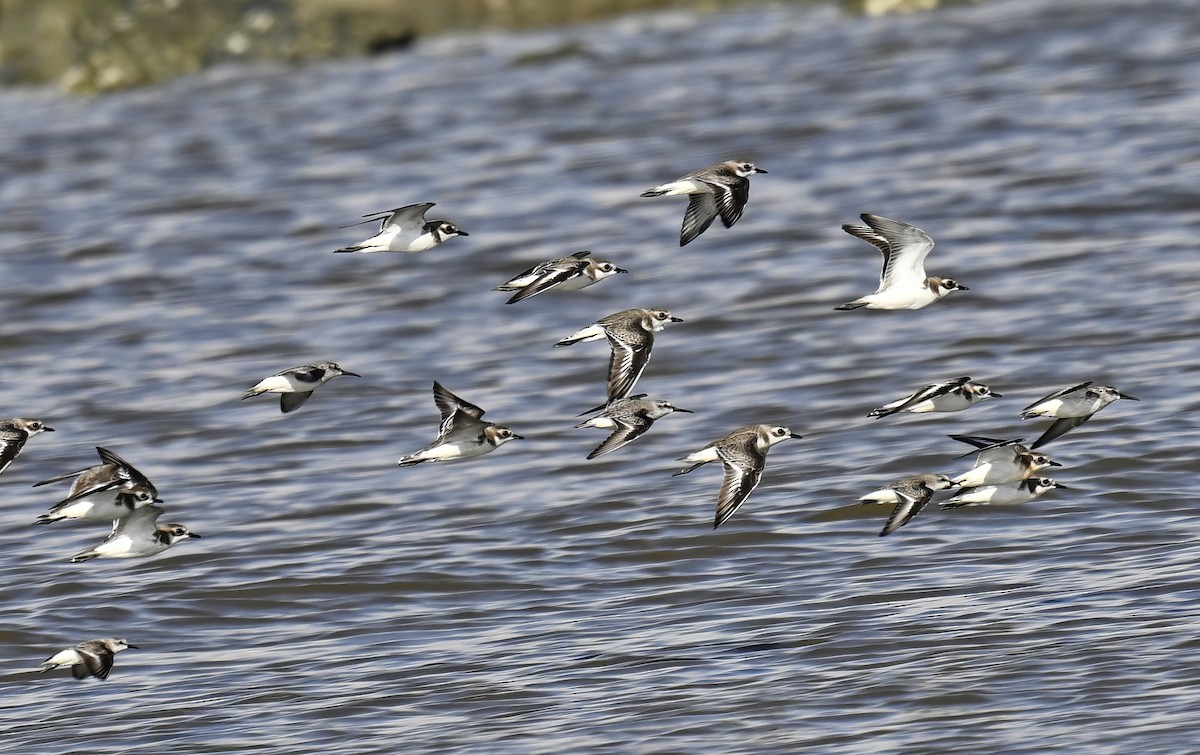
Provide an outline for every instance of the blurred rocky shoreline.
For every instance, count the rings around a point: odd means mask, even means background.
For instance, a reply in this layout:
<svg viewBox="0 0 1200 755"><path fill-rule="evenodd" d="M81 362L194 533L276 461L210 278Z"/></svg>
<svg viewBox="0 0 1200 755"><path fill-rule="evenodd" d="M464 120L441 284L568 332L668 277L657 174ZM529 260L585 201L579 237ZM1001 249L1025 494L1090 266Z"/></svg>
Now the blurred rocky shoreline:
<svg viewBox="0 0 1200 755"><path fill-rule="evenodd" d="M293 62L386 53L407 48L421 38L451 30L530 29L588 21L634 12L681 7L706 13L750 1L740 0L0 0L0 85L52 85L71 94L89 95L155 84L227 61L280 61ZM836 0L848 12L870 14L927 10L962 0ZM787 0L820 4L823 0Z"/></svg>

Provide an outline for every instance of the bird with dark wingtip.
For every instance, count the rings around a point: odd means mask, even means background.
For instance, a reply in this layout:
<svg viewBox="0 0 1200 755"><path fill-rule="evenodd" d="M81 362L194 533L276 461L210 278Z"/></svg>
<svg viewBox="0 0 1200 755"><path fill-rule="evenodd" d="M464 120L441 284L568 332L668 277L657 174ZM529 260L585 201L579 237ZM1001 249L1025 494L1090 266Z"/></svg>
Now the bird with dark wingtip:
<svg viewBox="0 0 1200 755"><path fill-rule="evenodd" d="M764 470L766 453L774 446L790 439L799 439L803 437L786 427L763 424L754 424L738 428L720 437L699 450L679 459L692 464L685 469L675 472L672 476L684 475L712 461L721 461L724 474L718 497L713 528L718 528L734 514L758 485Z"/></svg>
<svg viewBox="0 0 1200 755"><path fill-rule="evenodd" d="M750 176L756 173L768 173L750 162L735 160L729 160L693 172L667 183L656 186L641 193L640 197L651 197L685 195L689 196L689 203L684 216L679 243L680 247L685 246L709 228L719 214L725 228L731 228L742 215L748 200Z"/></svg>
<svg viewBox="0 0 1200 755"><path fill-rule="evenodd" d="M287 369L263 379L243 395L242 401L268 392L281 393L281 412L286 413L294 411L304 404L317 388L336 377L341 376L361 377L361 375L345 370L334 362L321 362Z"/></svg>
<svg viewBox="0 0 1200 755"><path fill-rule="evenodd" d="M576 343L607 338L611 348L607 388L609 402L627 397L648 364L654 342L654 334L670 324L684 321L664 309L635 308L614 313L588 326L557 342L554 347L568 346Z"/></svg>
<svg viewBox="0 0 1200 755"><path fill-rule="evenodd" d="M1026 407L1021 414L1021 419L1029 419L1037 417L1050 417L1056 419L1039 438L1032 444L1031 448L1037 448L1047 444L1086 422L1096 413L1118 399L1139 400L1133 396L1123 393L1112 387L1094 385L1088 381L1050 394Z"/></svg>

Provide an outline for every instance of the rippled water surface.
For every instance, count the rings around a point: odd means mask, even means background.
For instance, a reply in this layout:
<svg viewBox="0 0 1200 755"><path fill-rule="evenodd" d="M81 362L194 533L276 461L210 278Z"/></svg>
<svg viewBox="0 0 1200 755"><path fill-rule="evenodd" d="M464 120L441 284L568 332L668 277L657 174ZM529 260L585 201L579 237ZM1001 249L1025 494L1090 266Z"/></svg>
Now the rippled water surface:
<svg viewBox="0 0 1200 755"><path fill-rule="evenodd" d="M35 437L1 479L3 749L25 752L824 752L1185 752L1194 745L1198 687L1196 452L1200 118L1199 18L1188 1L1054 3L1017 0L873 21L790 5L701 16L659 14L536 35L445 37L401 55L292 68L224 68L158 88L86 102L35 90L0 93L3 416L41 416L58 432ZM1117 403L1051 446L1068 486L1024 507L926 512L889 538L876 537L887 511L855 505L858 496L909 473L965 469L950 433L1035 437L1019 409L1047 392L1089 379L1140 397ZM94 463L93 445L112 447L153 477L173 519L204 535L152 559L68 564L70 555L104 537L104 525L28 525L64 491L31 483ZM666 306L686 321L663 332L638 389L696 411L663 419L634 446L585 462L603 432L572 428L577 413L602 401L607 348L594 342L553 350L553 342L603 315L633 306ZM928 267L971 287L919 312L833 312L832 307L875 288L878 254L838 229L866 211L907 219L939 240ZM672 478L678 458L741 423L784 422L806 437L772 450L762 485L728 524L711 530L719 470ZM683 200L638 198L643 188L730 156L763 165L742 221L677 248ZM438 422L429 387L435 378L527 437L470 464L397 468L394 461L431 440ZM425 255L332 255L366 228L338 229L366 212L422 201L472 233ZM632 271L582 292L545 294L513 306L491 288L536 261L586 248ZM1006 395L959 414L866 419L866 412L925 382L970 374ZM248 386L281 368L328 358L365 376L331 382L297 413L282 416L274 397L238 401ZM135 643L105 683L30 672L50 653L83 639L116 635Z"/></svg>

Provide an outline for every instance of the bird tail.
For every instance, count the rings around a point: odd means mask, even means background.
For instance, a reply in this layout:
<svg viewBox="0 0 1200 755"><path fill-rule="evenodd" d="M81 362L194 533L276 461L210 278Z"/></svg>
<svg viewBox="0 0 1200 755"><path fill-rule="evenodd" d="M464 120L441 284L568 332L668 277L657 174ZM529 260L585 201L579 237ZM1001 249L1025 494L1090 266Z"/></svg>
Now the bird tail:
<svg viewBox="0 0 1200 755"><path fill-rule="evenodd" d="M31 524L40 525L50 524L54 522L59 521L66 517L57 517L52 515L52 513L43 513Z"/></svg>
<svg viewBox="0 0 1200 755"><path fill-rule="evenodd" d="M834 307L834 310L841 311L845 311L857 309L866 306L867 302L859 300L856 300Z"/></svg>
<svg viewBox="0 0 1200 755"><path fill-rule="evenodd" d="M398 466L412 466L429 460L424 458L419 458L414 455L408 455L400 458L398 461Z"/></svg>
<svg viewBox="0 0 1200 755"><path fill-rule="evenodd" d="M641 197L656 197L664 195L668 192L667 191L658 187L654 187L645 191L640 194Z"/></svg>
<svg viewBox="0 0 1200 755"><path fill-rule="evenodd" d="M79 563L98 557L100 554L93 550L88 550L80 553L71 558L71 563Z"/></svg>

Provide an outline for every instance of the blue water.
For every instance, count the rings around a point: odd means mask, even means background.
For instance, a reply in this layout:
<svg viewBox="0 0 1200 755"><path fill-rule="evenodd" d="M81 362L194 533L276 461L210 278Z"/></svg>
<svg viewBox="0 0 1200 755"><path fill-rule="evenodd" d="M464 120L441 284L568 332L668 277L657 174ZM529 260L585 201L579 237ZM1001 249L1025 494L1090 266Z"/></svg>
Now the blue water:
<svg viewBox="0 0 1200 755"><path fill-rule="evenodd" d="M85 101L35 89L0 92L0 345L4 416L39 416L58 431L33 438L1 479L3 749L19 752L822 752L1189 752L1194 744L1197 677L1195 457L1200 193L1196 188L1200 18L1186 1L1058 3L1012 0L874 20L788 4L703 15L664 13L536 34L458 35L421 42L411 54L300 66L225 67L156 88ZM855 504L859 496L909 473L965 470L950 432L1033 439L1044 424L1016 419L1026 403L1084 379L1114 385L1142 400L1115 404L1050 446L1064 489L1021 507L926 512L888 538L876 537L887 511ZM94 445L115 449L156 481L168 514L204 536L150 559L69 564L70 555L104 538L105 525L28 525L65 491L31 483L95 463ZM636 306L666 307L686 321L662 332L638 389L687 407L620 452L585 462L604 433L571 426L604 397L605 345L551 346L604 314ZM831 308L875 288L878 253L838 229L865 211L906 219L938 240L927 268L971 287L919 312L834 312ZM726 526L710 528L720 474L711 466L675 479L676 459L740 424L782 422L806 437L773 449L761 486ZM743 220L677 248L683 200L638 198L644 188L731 156L760 164ZM436 433L435 379L527 437L463 465L395 467ZM422 201L472 234L423 255L333 255L366 228L338 229L364 213ZM491 288L536 262L585 248L632 271L576 293L548 293L509 307ZM867 412L925 383L968 374L1006 395L958 414L866 419ZM282 416L274 397L238 400L263 375L326 358L365 376L328 383L300 411ZM80 640L111 635L133 642L105 683L33 671L45 657ZM523 66L525 55L576 46L584 53Z"/></svg>

